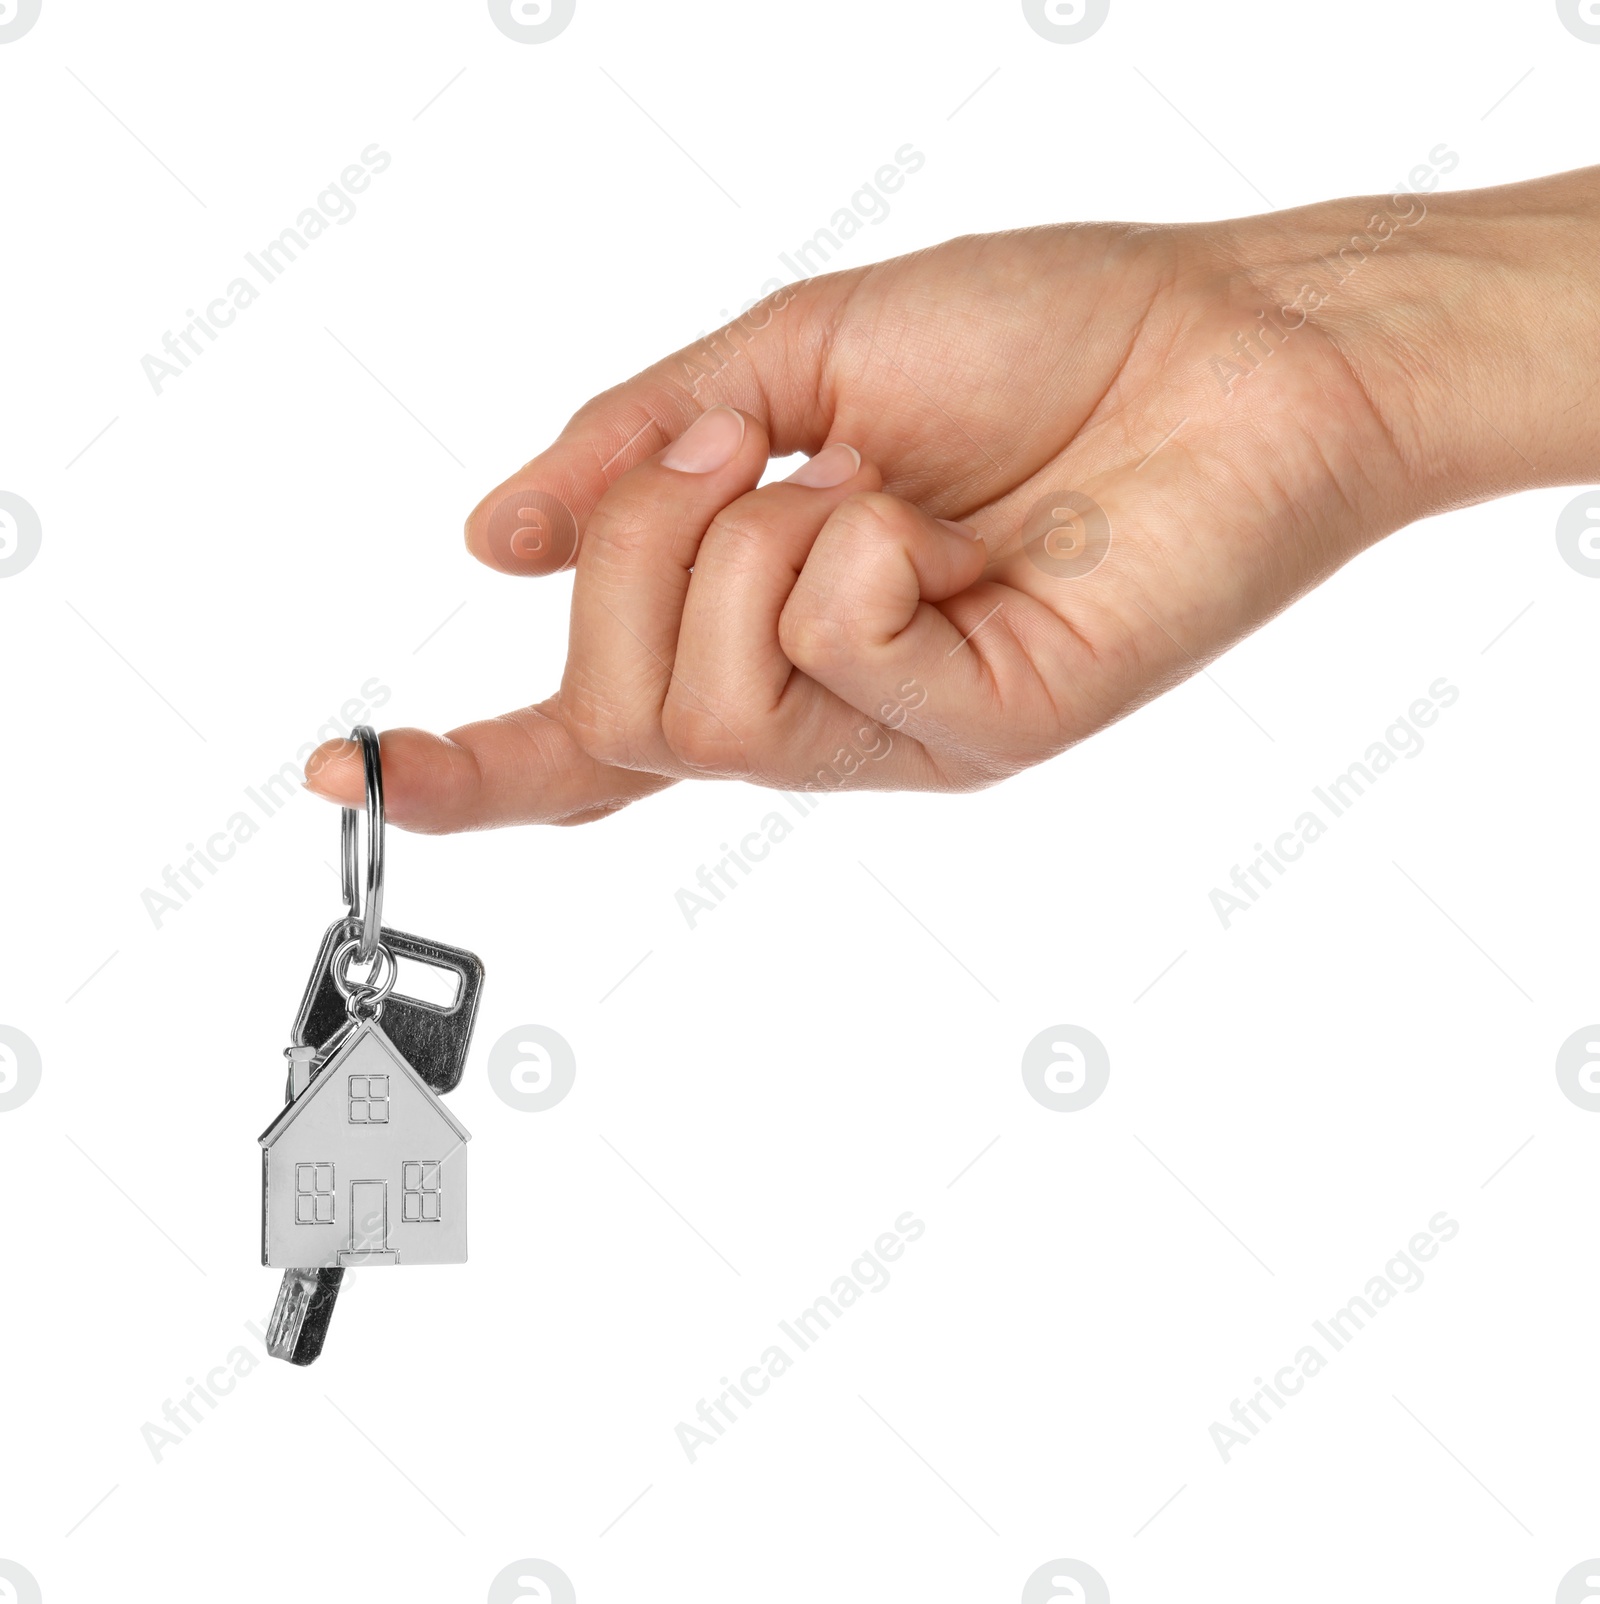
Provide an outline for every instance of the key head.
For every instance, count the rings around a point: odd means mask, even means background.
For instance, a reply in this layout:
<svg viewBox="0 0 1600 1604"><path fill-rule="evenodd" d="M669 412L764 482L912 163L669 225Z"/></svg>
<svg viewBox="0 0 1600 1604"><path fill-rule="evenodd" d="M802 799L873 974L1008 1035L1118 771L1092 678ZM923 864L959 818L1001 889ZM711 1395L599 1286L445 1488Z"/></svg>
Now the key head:
<svg viewBox="0 0 1600 1604"><path fill-rule="evenodd" d="M384 999L381 1021L384 1032L432 1091L442 1094L454 1089L463 1075L485 975L482 962L472 953L385 927L379 938L395 957L443 970L457 977L456 1000L447 1008L393 991ZM333 977L333 959L340 946L360 932L360 921L348 917L335 922L326 932L290 1037L294 1045L322 1048L350 1017Z"/></svg>

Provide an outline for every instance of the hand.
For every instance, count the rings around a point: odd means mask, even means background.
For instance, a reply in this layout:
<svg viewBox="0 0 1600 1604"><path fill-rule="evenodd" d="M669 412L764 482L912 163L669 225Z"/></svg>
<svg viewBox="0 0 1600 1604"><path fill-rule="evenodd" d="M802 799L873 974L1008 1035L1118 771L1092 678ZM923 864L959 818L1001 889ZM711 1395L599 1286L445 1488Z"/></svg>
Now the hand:
<svg viewBox="0 0 1600 1604"><path fill-rule="evenodd" d="M1187 227L1069 226L974 238L780 291L727 328L584 405L557 442L482 501L466 523L471 553L510 575L575 571L569 657L560 692L541 704L440 737L401 728L382 737L386 795L393 823L424 832L596 819L681 777L736 777L781 788L974 789L1052 756L1185 678L1382 535L1424 514L1535 483L1571 482L1593 474L1595 446L1571 420L1569 350L1594 350L1594 174L1473 195L1357 199L1236 223ZM334 741L307 765L311 789L349 805L362 797L359 756ZM789 481L756 489L770 452L813 456ZM1527 345L1520 320L1535 306L1546 325L1545 351Z"/></svg>

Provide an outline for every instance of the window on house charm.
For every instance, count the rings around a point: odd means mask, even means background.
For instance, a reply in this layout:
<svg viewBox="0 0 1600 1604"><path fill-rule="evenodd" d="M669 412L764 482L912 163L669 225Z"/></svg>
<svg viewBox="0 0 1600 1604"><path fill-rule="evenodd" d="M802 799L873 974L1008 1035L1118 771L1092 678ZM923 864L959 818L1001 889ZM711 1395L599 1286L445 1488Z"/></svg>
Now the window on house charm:
<svg viewBox="0 0 1600 1604"><path fill-rule="evenodd" d="M332 1163L307 1162L296 1164L295 1222L305 1224L328 1224L334 1222L334 1167Z"/></svg>
<svg viewBox="0 0 1600 1604"><path fill-rule="evenodd" d="M388 1123L388 1075L353 1075L348 1078L349 1123Z"/></svg>
<svg viewBox="0 0 1600 1604"><path fill-rule="evenodd" d="M440 1161L404 1161L403 1166L403 1220L407 1222L438 1222L442 1219L441 1202Z"/></svg>

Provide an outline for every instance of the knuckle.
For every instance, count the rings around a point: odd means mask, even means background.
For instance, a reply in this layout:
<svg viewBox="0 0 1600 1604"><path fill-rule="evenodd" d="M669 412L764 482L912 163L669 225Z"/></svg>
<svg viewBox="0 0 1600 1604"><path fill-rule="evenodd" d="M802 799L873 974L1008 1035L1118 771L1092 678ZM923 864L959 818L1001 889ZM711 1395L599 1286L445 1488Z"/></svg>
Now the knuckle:
<svg viewBox="0 0 1600 1604"><path fill-rule="evenodd" d="M628 452L627 461L632 463L660 448L675 432L670 426L671 407L653 386L640 390L637 380L625 380L589 398L572 413L563 431L564 436L596 436L603 456Z"/></svg>
<svg viewBox="0 0 1600 1604"><path fill-rule="evenodd" d="M909 509L905 503L886 493L877 491L861 491L853 494L840 503L828 520L830 526L840 535L849 537L853 544L898 542L906 532Z"/></svg>
<svg viewBox="0 0 1600 1604"><path fill-rule="evenodd" d="M869 490L846 497L829 518L779 621L780 644L793 665L817 677L857 667L882 644L886 587L893 593L906 558L904 549L915 534L917 513L897 497Z"/></svg>
<svg viewBox="0 0 1600 1604"><path fill-rule="evenodd" d="M653 525L647 508L640 506L626 506L598 512L592 520L586 536L586 552L593 560L630 566L640 560L652 545Z"/></svg>
<svg viewBox="0 0 1600 1604"><path fill-rule="evenodd" d="M646 766L644 733L626 711L564 687L560 703L562 720L577 745L592 760L615 767L637 768Z"/></svg>
<svg viewBox="0 0 1600 1604"><path fill-rule="evenodd" d="M743 754L743 741L734 729L703 706L670 697L662 713L662 734L668 748L676 760L686 767L700 772L724 774L744 774L749 766Z"/></svg>
<svg viewBox="0 0 1600 1604"><path fill-rule="evenodd" d="M770 550L772 533L770 518L744 498L719 511L708 527L702 547L719 559L738 565L761 559L765 551Z"/></svg>
<svg viewBox="0 0 1600 1604"><path fill-rule="evenodd" d="M797 590L779 618L779 639L785 655L796 667L813 674L823 674L850 661L858 649L857 633L849 620L839 611L827 606L825 599L808 588L804 594Z"/></svg>

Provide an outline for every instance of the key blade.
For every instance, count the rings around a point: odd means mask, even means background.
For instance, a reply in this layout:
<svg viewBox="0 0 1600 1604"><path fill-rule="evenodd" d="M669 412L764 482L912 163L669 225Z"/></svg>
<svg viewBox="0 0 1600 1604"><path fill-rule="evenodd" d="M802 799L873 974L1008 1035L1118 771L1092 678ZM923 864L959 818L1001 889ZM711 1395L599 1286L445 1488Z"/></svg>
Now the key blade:
<svg viewBox="0 0 1600 1604"><path fill-rule="evenodd" d="M310 1365L321 1353L344 1273L344 1268L286 1269L267 1332L267 1348L271 1355L299 1366Z"/></svg>

